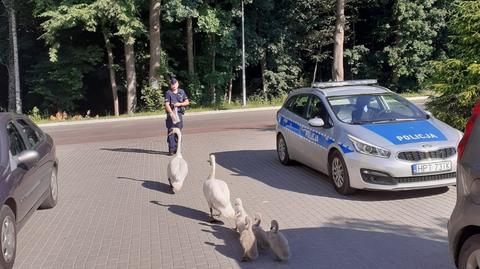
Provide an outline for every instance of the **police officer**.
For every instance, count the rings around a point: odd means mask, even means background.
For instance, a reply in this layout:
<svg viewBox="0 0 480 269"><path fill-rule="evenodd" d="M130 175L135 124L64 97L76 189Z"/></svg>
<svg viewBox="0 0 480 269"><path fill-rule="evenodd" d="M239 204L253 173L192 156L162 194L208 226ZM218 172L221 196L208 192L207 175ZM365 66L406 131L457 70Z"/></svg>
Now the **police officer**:
<svg viewBox="0 0 480 269"><path fill-rule="evenodd" d="M166 123L167 130L168 132L167 137L167 141L169 149L169 155L175 154L177 149L177 140L176 136L172 132L172 128L176 127L182 130L183 126L183 116L185 109L185 107L189 105L189 101L187 96L184 90L178 88L179 84L176 78L171 78L170 83L170 90L167 91L165 95L165 109L167 114Z"/></svg>

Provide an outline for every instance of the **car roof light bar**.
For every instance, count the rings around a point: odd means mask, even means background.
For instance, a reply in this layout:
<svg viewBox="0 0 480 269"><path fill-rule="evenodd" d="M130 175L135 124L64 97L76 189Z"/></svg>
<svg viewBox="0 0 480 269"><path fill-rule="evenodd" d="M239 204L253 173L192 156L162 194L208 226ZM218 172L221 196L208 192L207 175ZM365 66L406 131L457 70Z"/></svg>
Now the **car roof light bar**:
<svg viewBox="0 0 480 269"><path fill-rule="evenodd" d="M316 82L312 83L311 87L316 88L329 88L334 87L351 86L368 85L372 85L377 84L377 80L375 79L369 79L365 80L355 80L343 81L323 82Z"/></svg>

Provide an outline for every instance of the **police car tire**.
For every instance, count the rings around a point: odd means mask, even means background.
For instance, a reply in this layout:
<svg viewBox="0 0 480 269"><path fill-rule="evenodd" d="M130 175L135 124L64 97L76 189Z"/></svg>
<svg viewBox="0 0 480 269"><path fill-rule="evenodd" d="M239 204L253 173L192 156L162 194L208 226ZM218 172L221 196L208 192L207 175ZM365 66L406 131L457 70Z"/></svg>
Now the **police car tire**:
<svg viewBox="0 0 480 269"><path fill-rule="evenodd" d="M278 134L277 139L277 155L280 162L285 165L290 165L292 162L290 158L288 152L288 148L285 139L282 134ZM283 159L280 157L279 146L281 140L283 140L283 142L285 146L285 156Z"/></svg>
<svg viewBox="0 0 480 269"><path fill-rule="evenodd" d="M349 195L353 194L356 190L350 186L350 182L349 177L348 170L344 160L341 154L337 151L333 151L329 159L329 171L330 177L334 186L335 190L339 193L343 195ZM341 187L337 187L337 186L334 181L333 176L333 167L332 163L335 158L339 159L343 168L344 173L343 174L343 184Z"/></svg>

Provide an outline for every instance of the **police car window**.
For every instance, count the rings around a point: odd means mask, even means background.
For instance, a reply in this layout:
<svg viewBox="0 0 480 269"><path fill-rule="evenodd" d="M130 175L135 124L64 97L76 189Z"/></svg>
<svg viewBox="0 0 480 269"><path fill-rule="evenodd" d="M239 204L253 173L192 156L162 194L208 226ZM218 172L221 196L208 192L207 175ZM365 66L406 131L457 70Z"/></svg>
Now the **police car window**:
<svg viewBox="0 0 480 269"><path fill-rule="evenodd" d="M292 112L302 117L304 116L304 112L306 107L308 104L309 96L307 95L298 95L295 100L293 100L288 109Z"/></svg>
<svg viewBox="0 0 480 269"><path fill-rule="evenodd" d="M367 94L365 95L343 96L329 98L329 103L338 119L343 122L353 124L360 124L380 122L385 122L411 120L425 119L425 113L424 113L414 105L399 96L392 94L377 95L371 94Z"/></svg>
<svg viewBox="0 0 480 269"><path fill-rule="evenodd" d="M291 107L294 102L298 96L293 96L287 100L284 105L285 108L289 110L291 110Z"/></svg>
<svg viewBox="0 0 480 269"><path fill-rule="evenodd" d="M14 123L9 123L7 126L7 131L9 142L9 148L12 155L12 156L16 156L26 149L26 148L20 134L13 124Z"/></svg>
<svg viewBox="0 0 480 269"><path fill-rule="evenodd" d="M378 100L378 98L373 98L368 105L369 108L378 109L380 109L380 104Z"/></svg>
<svg viewBox="0 0 480 269"><path fill-rule="evenodd" d="M27 142L29 146L33 148L34 147L40 142L40 139L38 134L28 123L23 120L17 120L17 122L21 125L23 133L24 133L27 139Z"/></svg>
<svg viewBox="0 0 480 269"><path fill-rule="evenodd" d="M388 109L394 111L401 116L406 117L416 117L417 115L414 110L410 109L409 105L405 102L400 102L402 101L397 98L392 97L394 96L384 96L382 97L388 108Z"/></svg>
<svg viewBox="0 0 480 269"><path fill-rule="evenodd" d="M312 97L307 113L307 119L317 118L321 118L325 121L325 123L328 118L328 113L323 103L320 98L316 97Z"/></svg>

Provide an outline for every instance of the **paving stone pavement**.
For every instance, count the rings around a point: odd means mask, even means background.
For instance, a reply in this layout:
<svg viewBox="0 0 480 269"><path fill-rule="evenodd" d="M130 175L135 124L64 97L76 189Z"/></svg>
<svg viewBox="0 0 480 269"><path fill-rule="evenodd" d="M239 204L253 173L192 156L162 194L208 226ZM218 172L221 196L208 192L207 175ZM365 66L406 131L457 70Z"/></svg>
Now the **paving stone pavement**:
<svg viewBox="0 0 480 269"><path fill-rule="evenodd" d="M165 137L62 146L56 148L60 159L59 176L60 201L56 208L49 210L38 210L19 234L16 268L263 268L454 268L447 251L446 224L455 202L456 188L401 192L360 192L350 198L337 195L326 176L301 165L286 167L277 162L275 150L275 133L270 130L238 130L225 132L184 135L184 158L188 161L190 173L180 194L170 194L166 177L166 167L170 157L165 155ZM242 254L237 235L232 229L234 222L224 219L224 225L212 225L208 223L207 207L202 190L203 181L208 177L210 170L207 160L209 153L215 153L217 160L217 178L225 180L230 187L232 198L241 197L248 214L259 212L264 216L263 227L268 230L271 219L278 219L281 230L289 240L292 253L292 259L286 263L275 262L267 252L254 262L239 263Z"/></svg>

